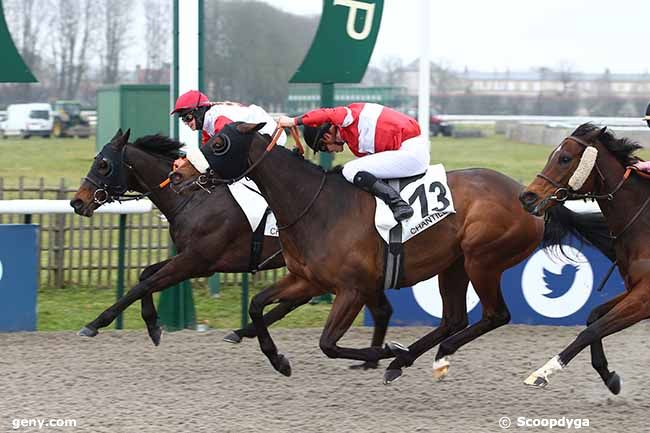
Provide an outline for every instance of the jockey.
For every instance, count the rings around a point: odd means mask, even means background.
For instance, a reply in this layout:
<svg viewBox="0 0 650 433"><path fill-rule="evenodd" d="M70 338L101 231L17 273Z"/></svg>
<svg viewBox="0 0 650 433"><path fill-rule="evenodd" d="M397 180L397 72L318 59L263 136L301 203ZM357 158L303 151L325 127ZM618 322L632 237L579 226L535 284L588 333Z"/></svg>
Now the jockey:
<svg viewBox="0 0 650 433"><path fill-rule="evenodd" d="M239 103L229 102L210 102L206 95L196 90L191 90L178 97L174 109L170 114L178 114L185 124L194 131L200 130L202 135L202 144L208 142L209 138L216 134L227 124L240 121L252 123L266 123L259 133L272 135L276 127L276 122L265 110L255 104L247 106ZM192 146L186 146L182 149L186 152L186 157L180 158L175 161L172 169L176 170L185 164L188 160L199 172L203 173L210 167L199 149ZM284 131L278 141L278 145L284 146L286 142L286 135Z"/></svg>
<svg viewBox="0 0 650 433"><path fill-rule="evenodd" d="M283 116L278 119L278 124L283 127L298 125L304 125L304 137L306 142L314 151L341 152L345 143L358 158L345 164L342 173L346 180L380 198L390 207L396 220L401 221L413 216L413 209L401 198L399 193L382 180L418 175L427 171L429 164L429 143L426 137L422 137L418 123L415 119L384 106L373 103L354 103L347 106L312 110L301 116L294 118Z"/></svg>

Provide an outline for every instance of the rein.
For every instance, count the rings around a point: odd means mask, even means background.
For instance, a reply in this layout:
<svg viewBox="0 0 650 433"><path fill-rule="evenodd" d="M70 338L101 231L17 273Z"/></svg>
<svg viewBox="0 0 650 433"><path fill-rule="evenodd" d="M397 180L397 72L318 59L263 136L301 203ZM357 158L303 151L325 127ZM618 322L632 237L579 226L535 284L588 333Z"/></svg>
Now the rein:
<svg viewBox="0 0 650 433"><path fill-rule="evenodd" d="M210 180L213 185L220 184L232 184L239 181L248 176L266 157L273 149L276 145L283 131L283 127L277 126L273 134L272 140L267 146L262 156L258 160L254 162L240 175L234 178L227 179L219 178L214 176L214 171L210 170ZM299 150L300 155L304 155L304 149L300 140L299 134L296 127L294 126L289 129ZM200 188L205 189L200 183L196 183ZM218 134L214 137L222 136L224 134ZM207 178L203 184L203 185L207 184Z"/></svg>
<svg viewBox="0 0 650 433"><path fill-rule="evenodd" d="M327 177L327 173L323 170L323 175L318 189L315 194L307 205L299 215L290 223L282 226L278 226L278 230L284 230L292 226L297 223L300 219L306 215L313 205L317 199L321 192L324 186Z"/></svg>

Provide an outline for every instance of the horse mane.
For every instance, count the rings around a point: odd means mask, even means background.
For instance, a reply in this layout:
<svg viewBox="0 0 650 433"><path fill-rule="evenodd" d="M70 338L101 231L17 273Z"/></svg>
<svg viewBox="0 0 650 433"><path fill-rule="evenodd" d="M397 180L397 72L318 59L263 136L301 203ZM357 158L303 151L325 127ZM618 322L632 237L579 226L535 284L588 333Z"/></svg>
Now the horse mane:
<svg viewBox="0 0 650 433"><path fill-rule="evenodd" d="M627 138L616 138L613 132L607 130L598 135L598 139L617 159L623 166L633 165L638 159L633 153L643 147L637 142ZM570 136L582 137L594 134L602 129L590 122L580 125Z"/></svg>
<svg viewBox="0 0 650 433"><path fill-rule="evenodd" d="M148 135L138 138L132 145L148 153L152 153L168 159L177 159L181 154L180 148L184 146L184 144L170 137L159 134Z"/></svg>

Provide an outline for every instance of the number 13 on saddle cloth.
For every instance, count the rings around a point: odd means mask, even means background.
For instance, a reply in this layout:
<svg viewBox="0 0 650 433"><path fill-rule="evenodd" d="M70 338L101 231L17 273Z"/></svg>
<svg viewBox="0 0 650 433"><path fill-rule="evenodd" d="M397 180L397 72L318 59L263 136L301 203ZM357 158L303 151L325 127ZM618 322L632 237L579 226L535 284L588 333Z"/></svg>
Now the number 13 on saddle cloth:
<svg viewBox="0 0 650 433"><path fill-rule="evenodd" d="M434 225L455 211L451 192L447 184L446 170L442 164L431 165L423 176L402 179L386 180L390 185L400 192L401 197L414 208L414 215L409 219L402 221L402 244L418 234ZM378 232L385 242L389 243L390 232L397 224L389 207L380 199L376 198L375 225Z"/></svg>

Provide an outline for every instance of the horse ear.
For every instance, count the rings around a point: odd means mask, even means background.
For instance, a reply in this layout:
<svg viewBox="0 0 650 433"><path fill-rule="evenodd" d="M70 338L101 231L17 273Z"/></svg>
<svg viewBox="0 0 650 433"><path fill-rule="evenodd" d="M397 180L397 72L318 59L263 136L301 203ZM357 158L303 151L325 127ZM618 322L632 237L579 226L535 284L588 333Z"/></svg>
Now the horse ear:
<svg viewBox="0 0 650 433"><path fill-rule="evenodd" d="M607 130L607 126L604 127L599 130L599 134L598 135L599 137L604 135L605 134Z"/></svg>
<svg viewBox="0 0 650 433"><path fill-rule="evenodd" d="M241 133L245 134L249 134L258 131L263 128L266 124L266 122L256 123L258 124L250 123L243 123L237 126L237 128Z"/></svg>
<svg viewBox="0 0 650 433"><path fill-rule="evenodd" d="M112 141L116 140L117 139L123 135L123 132L121 128L119 128L114 136L111 140Z"/></svg>
<svg viewBox="0 0 650 433"><path fill-rule="evenodd" d="M124 134L123 139L124 143L128 142L130 135L130 131L131 133L130 127Z"/></svg>

